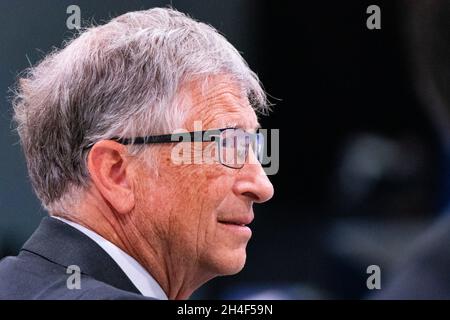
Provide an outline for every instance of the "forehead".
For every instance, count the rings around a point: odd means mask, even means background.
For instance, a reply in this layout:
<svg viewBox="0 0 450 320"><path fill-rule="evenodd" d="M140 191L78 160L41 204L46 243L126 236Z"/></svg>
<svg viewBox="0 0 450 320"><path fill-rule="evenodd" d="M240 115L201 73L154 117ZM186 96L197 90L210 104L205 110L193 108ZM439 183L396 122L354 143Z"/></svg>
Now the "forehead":
<svg viewBox="0 0 450 320"><path fill-rule="evenodd" d="M191 130L195 121L201 121L203 130L233 126L242 128L249 131L256 129L259 125L255 111L251 106L245 93L237 83L226 76L219 75L211 77L206 80L192 82L186 88L186 107L188 107L185 127Z"/></svg>

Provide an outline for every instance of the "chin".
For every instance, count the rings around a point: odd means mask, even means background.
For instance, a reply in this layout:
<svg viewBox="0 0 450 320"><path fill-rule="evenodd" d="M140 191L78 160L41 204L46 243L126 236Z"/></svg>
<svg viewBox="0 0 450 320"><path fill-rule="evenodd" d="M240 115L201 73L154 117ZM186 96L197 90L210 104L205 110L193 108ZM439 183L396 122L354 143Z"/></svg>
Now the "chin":
<svg viewBox="0 0 450 320"><path fill-rule="evenodd" d="M213 267L215 270L215 274L223 276L229 275L233 275L238 273L244 268L246 260L246 253L245 248L226 252L221 252L221 254L216 256L213 262Z"/></svg>
<svg viewBox="0 0 450 320"><path fill-rule="evenodd" d="M245 260L243 263L239 265L235 265L234 267L229 269L227 273L224 273L224 275L234 275L238 273L243 269L245 265Z"/></svg>

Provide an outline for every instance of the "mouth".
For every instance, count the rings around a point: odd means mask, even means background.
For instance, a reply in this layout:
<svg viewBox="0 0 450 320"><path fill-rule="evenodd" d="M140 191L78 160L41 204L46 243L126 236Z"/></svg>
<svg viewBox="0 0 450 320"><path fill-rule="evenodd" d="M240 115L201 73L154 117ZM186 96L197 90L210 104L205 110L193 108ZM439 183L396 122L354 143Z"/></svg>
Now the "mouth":
<svg viewBox="0 0 450 320"><path fill-rule="evenodd" d="M249 215L247 216L237 217L233 217L226 219L218 219L218 222L224 224L228 225L232 225L244 227L248 225L252 222L254 218L253 215Z"/></svg>
<svg viewBox="0 0 450 320"><path fill-rule="evenodd" d="M231 225L245 227L246 225L247 224L242 224L233 222L219 221L217 222L227 225Z"/></svg>
<svg viewBox="0 0 450 320"><path fill-rule="evenodd" d="M221 225L227 230L235 234L242 235L243 237L250 238L252 234L252 233L251 229L246 225L250 224L253 220L253 215L247 215L249 216L235 217L234 217L226 219L219 219L218 221L219 225Z"/></svg>

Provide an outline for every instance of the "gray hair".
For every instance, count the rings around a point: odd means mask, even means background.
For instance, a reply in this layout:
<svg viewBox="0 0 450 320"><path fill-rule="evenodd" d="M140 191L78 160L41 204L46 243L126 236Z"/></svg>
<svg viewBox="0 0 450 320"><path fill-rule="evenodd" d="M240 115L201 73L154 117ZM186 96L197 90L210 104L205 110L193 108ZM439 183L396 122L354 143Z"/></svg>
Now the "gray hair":
<svg viewBox="0 0 450 320"><path fill-rule="evenodd" d="M255 73L251 71L237 50L211 26L196 21L182 13L172 9L155 8L150 10L127 13L113 19L105 25L91 27L84 30L75 38L65 44L61 50L56 50L45 57L39 64L26 70L23 77L19 81L13 98L14 118L25 155L32 185L43 206L51 213L64 210L68 201L75 198L74 190L85 190L90 183L86 162L89 146L100 140L115 137L132 137L171 132L182 125L185 114L176 102L182 84L193 79L207 79L209 75L222 74L230 75L242 88L257 112L267 110L266 96ZM136 154L143 150L136 147L130 151Z"/></svg>

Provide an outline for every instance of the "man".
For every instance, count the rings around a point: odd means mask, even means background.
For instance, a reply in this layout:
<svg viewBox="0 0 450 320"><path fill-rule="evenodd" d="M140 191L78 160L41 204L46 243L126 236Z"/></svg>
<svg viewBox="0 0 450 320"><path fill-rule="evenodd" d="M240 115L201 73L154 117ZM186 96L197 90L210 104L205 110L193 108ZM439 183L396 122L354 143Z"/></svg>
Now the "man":
<svg viewBox="0 0 450 320"><path fill-rule="evenodd" d="M0 299L137 299L145 297L159 299L186 299L201 285L216 276L235 274L243 268L246 257L246 245L252 233L247 226L254 219L252 205L270 200L273 188L257 159L262 148L255 111L266 111L266 99L257 77L234 48L212 27L195 21L174 9L155 9L124 14L103 25L86 30L62 49L48 56L21 79L13 102L17 126L34 190L49 214L16 257L8 257L0 262ZM192 133L170 136L177 128Z"/></svg>

